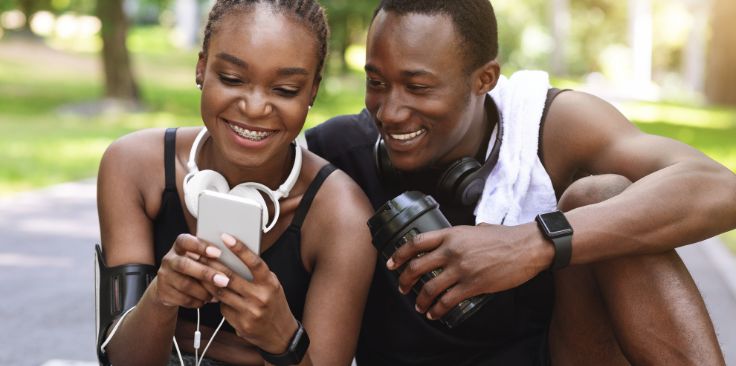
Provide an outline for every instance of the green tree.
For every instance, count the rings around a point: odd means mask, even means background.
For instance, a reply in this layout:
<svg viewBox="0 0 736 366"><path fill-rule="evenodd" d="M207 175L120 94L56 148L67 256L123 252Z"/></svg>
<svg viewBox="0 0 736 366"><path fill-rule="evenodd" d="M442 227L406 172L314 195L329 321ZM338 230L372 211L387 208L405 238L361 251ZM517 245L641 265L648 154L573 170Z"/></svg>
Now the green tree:
<svg viewBox="0 0 736 366"><path fill-rule="evenodd" d="M103 46L102 51L102 57L105 81L105 97L135 105L139 102L139 91L132 72L129 52L126 45L128 22L126 15L123 9L123 0L98 0L96 12L102 23L101 33Z"/></svg>

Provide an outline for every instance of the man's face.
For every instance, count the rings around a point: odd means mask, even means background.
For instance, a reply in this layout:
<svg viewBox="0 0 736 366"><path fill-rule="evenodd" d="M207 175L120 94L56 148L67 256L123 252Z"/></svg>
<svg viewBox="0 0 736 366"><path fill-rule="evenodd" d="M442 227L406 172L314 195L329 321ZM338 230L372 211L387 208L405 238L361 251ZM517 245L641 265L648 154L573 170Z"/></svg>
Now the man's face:
<svg viewBox="0 0 736 366"><path fill-rule="evenodd" d="M392 12L381 11L375 18L368 35L366 67L367 79L365 105L372 115L385 142L392 164L399 170L412 171L449 162L464 156L473 156L477 147L478 135L483 135L482 98L472 97L472 78L465 69L466 65L461 41L449 16L413 14L398 15ZM482 113L478 122L478 110Z"/></svg>

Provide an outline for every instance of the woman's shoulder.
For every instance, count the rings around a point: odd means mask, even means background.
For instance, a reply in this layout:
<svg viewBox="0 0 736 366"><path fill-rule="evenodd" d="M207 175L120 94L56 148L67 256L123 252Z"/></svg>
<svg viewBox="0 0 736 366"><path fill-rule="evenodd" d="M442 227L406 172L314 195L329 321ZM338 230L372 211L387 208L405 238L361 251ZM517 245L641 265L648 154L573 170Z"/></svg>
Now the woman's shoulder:
<svg viewBox="0 0 736 366"><path fill-rule="evenodd" d="M337 168L325 178L315 196L308 218L316 227L348 225L358 225L365 226L365 222L371 213L371 206L365 194L352 178L342 171ZM314 166L312 175L316 178L317 172L329 163L325 160L313 153L305 151L306 161L310 161L310 165ZM314 178L310 181L314 182Z"/></svg>
<svg viewBox="0 0 736 366"><path fill-rule="evenodd" d="M103 165L105 162L132 165L139 168L132 170L136 171L149 166L154 166L162 168L158 162L162 164L164 157L164 138L167 128L149 128L132 132L118 138L109 145L104 154L102 159ZM175 133L176 141L176 151L179 155L182 145L178 142L185 139L188 144L199 128L177 128Z"/></svg>

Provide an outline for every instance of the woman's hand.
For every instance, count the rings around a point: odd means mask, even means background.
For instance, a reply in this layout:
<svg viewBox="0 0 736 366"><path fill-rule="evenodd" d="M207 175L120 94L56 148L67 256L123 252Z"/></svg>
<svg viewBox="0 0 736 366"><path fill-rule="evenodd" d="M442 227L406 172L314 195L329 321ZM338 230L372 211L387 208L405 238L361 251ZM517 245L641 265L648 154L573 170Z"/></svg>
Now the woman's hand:
<svg viewBox="0 0 736 366"><path fill-rule="evenodd" d="M152 284L154 288L155 299L161 304L168 307L175 307L198 308L212 301L212 296L201 282L219 283L221 285L227 285L227 277L222 273L198 261L205 256L219 256L220 250L189 234L180 234L169 251L164 257L155 280Z"/></svg>
<svg viewBox="0 0 736 366"><path fill-rule="evenodd" d="M230 235L223 234L222 240L229 248L250 270L253 276L252 283L240 277L217 260L205 260L205 262L215 270L224 273L229 279L228 283L217 282L211 277L204 280L202 284L216 300L220 301L221 313L234 328L238 336L242 337L250 343L269 353L278 354L286 351L289 341L298 328L297 323L291 312L280 282L277 277L260 257Z"/></svg>

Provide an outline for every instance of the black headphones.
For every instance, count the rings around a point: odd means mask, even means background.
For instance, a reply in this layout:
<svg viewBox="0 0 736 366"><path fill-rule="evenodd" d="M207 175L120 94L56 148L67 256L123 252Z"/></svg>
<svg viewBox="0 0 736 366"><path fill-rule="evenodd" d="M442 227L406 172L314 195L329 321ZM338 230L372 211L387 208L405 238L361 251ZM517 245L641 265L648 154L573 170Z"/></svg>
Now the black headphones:
<svg viewBox="0 0 736 366"><path fill-rule="evenodd" d="M499 116L498 124L496 130L496 137L489 158L482 164L472 157L464 157L451 163L441 174L436 187L436 193L438 200L469 206L473 205L479 200L485 185L485 181L497 163L503 134L503 120L489 96L486 107L487 111L495 113ZM374 147L374 152L377 169L382 181L395 183L401 181L401 172L395 169L392 164L380 133Z"/></svg>

